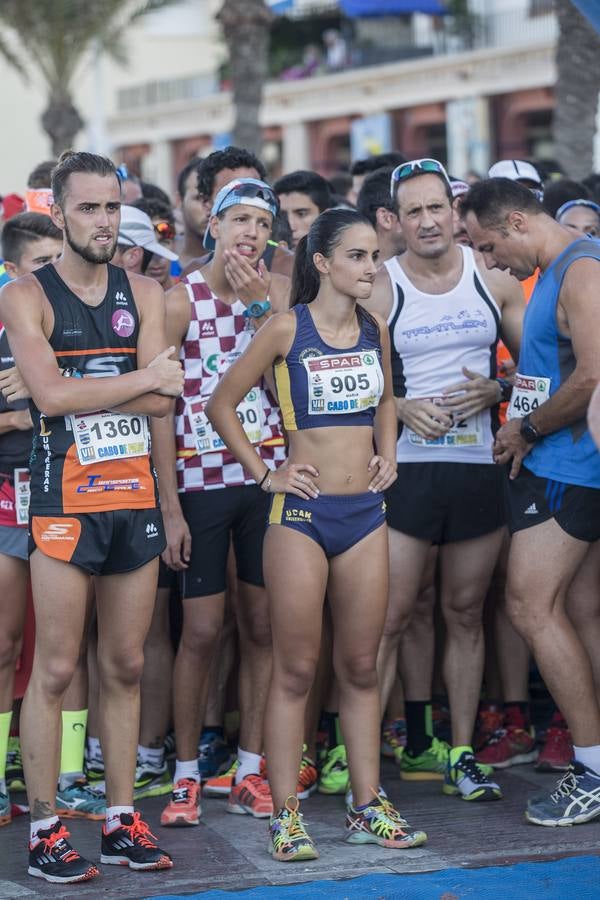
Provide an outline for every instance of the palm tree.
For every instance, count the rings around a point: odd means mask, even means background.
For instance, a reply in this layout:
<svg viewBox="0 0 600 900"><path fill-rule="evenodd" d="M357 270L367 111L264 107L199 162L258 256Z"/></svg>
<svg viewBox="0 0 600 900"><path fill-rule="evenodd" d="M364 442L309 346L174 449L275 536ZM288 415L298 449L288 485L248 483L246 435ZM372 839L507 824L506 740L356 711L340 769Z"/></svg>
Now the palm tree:
<svg viewBox="0 0 600 900"><path fill-rule="evenodd" d="M95 3L88 0L0 0L0 53L12 67L18 71L26 82L30 80L30 72L37 70L45 85L48 101L41 118L42 126L51 139L53 155L57 156L66 148L71 147L84 122L73 101L72 91L76 76L81 72L82 65L95 47L103 51L122 64L126 62L126 53L123 38L124 29L134 20L145 13L164 7L175 0L101 0Z"/></svg>
<svg viewBox="0 0 600 900"><path fill-rule="evenodd" d="M262 140L259 115L264 85L267 75L269 38L272 13L262 0L225 0L217 18L222 27L229 54L229 63L231 72L235 120L232 137L232 143L258 154L261 150Z"/></svg>
<svg viewBox="0 0 600 900"><path fill-rule="evenodd" d="M559 37L556 56L557 80L555 91L556 103L553 120L553 134L557 159L572 178L579 179L589 174L593 167L593 149L600 84L600 37L593 27L570 0L556 0L559 28Z"/></svg>

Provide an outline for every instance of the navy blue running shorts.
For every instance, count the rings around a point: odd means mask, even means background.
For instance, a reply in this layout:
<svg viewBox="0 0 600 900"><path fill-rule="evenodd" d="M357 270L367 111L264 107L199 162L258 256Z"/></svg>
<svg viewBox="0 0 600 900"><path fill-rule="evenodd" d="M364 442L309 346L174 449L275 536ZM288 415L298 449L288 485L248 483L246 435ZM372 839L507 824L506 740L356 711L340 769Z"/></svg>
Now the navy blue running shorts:
<svg viewBox="0 0 600 900"><path fill-rule="evenodd" d="M340 555L385 523L385 514L386 504L382 493L365 492L360 494L346 495L320 495L315 499L304 499L293 494L278 493L273 496L268 521L269 525L280 525L301 532L313 540L321 547L328 558Z"/></svg>

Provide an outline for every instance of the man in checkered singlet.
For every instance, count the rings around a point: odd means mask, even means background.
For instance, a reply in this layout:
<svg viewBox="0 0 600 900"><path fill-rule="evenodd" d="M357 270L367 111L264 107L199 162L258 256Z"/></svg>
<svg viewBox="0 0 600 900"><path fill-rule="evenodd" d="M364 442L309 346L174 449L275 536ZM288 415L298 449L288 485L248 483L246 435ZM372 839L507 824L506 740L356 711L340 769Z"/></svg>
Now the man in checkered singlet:
<svg viewBox="0 0 600 900"><path fill-rule="evenodd" d="M153 445L167 538L164 562L178 572L183 603L183 630L174 673L174 716L177 756L173 795L161 818L163 825L196 824L199 818L198 724L203 719L207 679L223 621L228 551L232 537L238 577L236 615L240 638L240 701L241 723L237 770L228 805L229 811L267 817L273 811L270 791L260 772L263 712L270 675L270 626L262 572L262 545L267 516L266 496L230 454L204 414L204 408L221 377L245 350L255 332L273 312L288 307L289 279L269 273L261 260L277 209L277 199L269 187L257 179L242 178L228 183L216 196L204 245L215 253L206 265L189 275L169 293L167 327L169 338L179 349L185 375L184 392L171 418L154 423ZM284 462L285 452L278 407L263 375L237 407L240 422L264 462L271 469Z"/></svg>

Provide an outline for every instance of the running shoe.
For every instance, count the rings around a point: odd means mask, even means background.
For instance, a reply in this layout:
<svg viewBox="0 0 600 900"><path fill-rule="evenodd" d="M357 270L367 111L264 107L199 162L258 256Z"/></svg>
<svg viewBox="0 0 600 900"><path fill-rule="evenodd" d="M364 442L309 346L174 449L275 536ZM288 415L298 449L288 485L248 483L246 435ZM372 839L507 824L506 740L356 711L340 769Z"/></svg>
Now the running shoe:
<svg viewBox="0 0 600 900"><path fill-rule="evenodd" d="M28 874L52 883L69 883L90 880L100 874L98 868L87 860L81 857L68 841L70 834L59 820L51 828L38 831L38 842L33 846L29 843L29 861Z"/></svg>
<svg viewBox="0 0 600 900"><path fill-rule="evenodd" d="M475 754L477 762L486 764L495 769L501 769L516 765L533 762L537 758L538 752L535 746L535 740L525 729L507 725L507 727L499 730L491 737L486 745Z"/></svg>
<svg viewBox="0 0 600 900"><path fill-rule="evenodd" d="M449 760L442 790L444 794L461 796L462 800L473 801L497 800L502 798L502 793L500 787L490 779L484 768L478 764L472 752L464 750L454 764Z"/></svg>
<svg viewBox="0 0 600 900"><path fill-rule="evenodd" d="M352 787L349 787L344 797L344 802L346 805L346 809L349 810L351 806L354 806L354 795L352 792ZM388 796L380 784L377 790L377 797L384 797L387 801Z"/></svg>
<svg viewBox="0 0 600 900"><path fill-rule="evenodd" d="M570 732L567 728L552 725L545 731L544 743L539 753L535 766L536 770L542 772L552 772L567 771L573 758L573 746Z"/></svg>
<svg viewBox="0 0 600 900"><path fill-rule="evenodd" d="M498 705L489 705L485 707L480 708L476 724L473 743L476 752L482 749L504 725L504 714Z"/></svg>
<svg viewBox="0 0 600 900"><path fill-rule="evenodd" d="M164 826L194 826L199 824L201 814L200 799L200 783L192 779L181 779L174 784L170 801L161 814L160 823Z"/></svg>
<svg viewBox="0 0 600 900"><path fill-rule="evenodd" d="M394 807L387 797L378 794L370 804L365 808L357 810L351 806L347 810L345 824L345 841L350 843L359 844L374 843L380 846L395 849L405 849L422 845L428 839L425 832L411 828L406 821Z"/></svg>
<svg viewBox="0 0 600 900"><path fill-rule="evenodd" d="M398 719L384 721L382 728L381 751L381 755L387 758L394 758L399 759L406 744L406 723L404 719Z"/></svg>
<svg viewBox="0 0 600 900"><path fill-rule="evenodd" d="M269 842L268 851L275 860L285 862L316 860L319 854L303 823L303 817L299 810L299 800L294 796L289 796L284 807L276 816L271 817L269 827Z"/></svg>
<svg viewBox="0 0 600 900"><path fill-rule="evenodd" d="M87 751L84 762L84 773L88 783L103 782L105 779L105 770L103 758L88 757Z"/></svg>
<svg viewBox="0 0 600 900"><path fill-rule="evenodd" d="M318 786L318 792L326 794L345 794L349 786L349 773L347 759L346 749L345 745L340 744L328 751L326 760L321 770Z"/></svg>
<svg viewBox="0 0 600 900"><path fill-rule="evenodd" d="M413 756L406 748L400 760L400 778L404 780L443 780L448 766L450 746L445 742L433 736L431 746L420 754Z"/></svg>
<svg viewBox="0 0 600 900"><path fill-rule="evenodd" d="M229 796L234 782L236 772L239 767L239 761L237 757L223 774L214 776L208 779L205 783L202 790L204 796Z"/></svg>
<svg viewBox="0 0 600 900"><path fill-rule="evenodd" d="M318 773L315 765L311 758L307 755L307 746L303 745L303 755L301 761L297 789L297 796L299 800L307 799L317 790L318 782Z"/></svg>
<svg viewBox="0 0 600 900"><path fill-rule="evenodd" d="M57 791L56 798L56 811L59 816L63 817L84 818L92 820L104 820L106 815L106 797L102 791L82 779L76 781L66 789Z"/></svg>
<svg viewBox="0 0 600 900"><path fill-rule="evenodd" d="M222 737L212 732L206 732L201 737L201 741L198 748L198 762L200 774L203 781L219 773L221 769L229 765L231 758L230 750L228 745Z"/></svg>
<svg viewBox="0 0 600 900"><path fill-rule="evenodd" d="M246 775L238 784L233 785L228 799L227 812L237 814L249 814L256 818L266 818L273 815L273 805L271 793L268 782L264 780L262 776L257 774Z"/></svg>
<svg viewBox="0 0 600 900"><path fill-rule="evenodd" d="M568 770L559 781L555 790L548 795L544 795L529 799L525 816L530 823L546 826L564 826L583 823L600 816L600 775L574 759Z"/></svg>
<svg viewBox="0 0 600 900"><path fill-rule="evenodd" d="M121 812L120 819L121 824L115 829L107 833L104 825L102 832L101 853L100 863L118 865L124 865L136 870L150 870L168 868L172 867L173 863L170 856L156 845L154 836L146 823L142 820L139 811L132 814Z"/></svg>
<svg viewBox="0 0 600 900"><path fill-rule="evenodd" d="M5 778L8 789L16 792L21 791L25 791L26 788L23 769L21 752L20 739L18 736L9 736L8 747L6 761L6 769Z"/></svg>
<svg viewBox="0 0 600 900"><path fill-rule="evenodd" d="M134 799L137 800L156 796L160 796L171 793L172 787L172 780L165 760L162 767L153 767L147 764L140 764L136 767L134 789Z"/></svg>
<svg viewBox="0 0 600 900"><path fill-rule="evenodd" d="M165 737L163 747L164 745L165 759L174 759L176 756L176 747L175 734L173 730L170 730Z"/></svg>
<svg viewBox="0 0 600 900"><path fill-rule="evenodd" d="M10 824L12 820L10 799L8 795L0 792L0 827Z"/></svg>

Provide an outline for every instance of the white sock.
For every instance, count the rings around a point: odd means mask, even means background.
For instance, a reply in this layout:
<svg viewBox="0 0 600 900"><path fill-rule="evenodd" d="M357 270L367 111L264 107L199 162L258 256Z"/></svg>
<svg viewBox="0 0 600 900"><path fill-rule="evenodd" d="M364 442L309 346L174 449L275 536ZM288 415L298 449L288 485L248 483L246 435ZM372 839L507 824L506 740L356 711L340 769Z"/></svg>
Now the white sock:
<svg viewBox="0 0 600 900"><path fill-rule="evenodd" d="M138 745L137 754L138 762L143 765L147 765L155 769L162 769L164 765L165 755L164 746L157 748L145 747L141 745Z"/></svg>
<svg viewBox="0 0 600 900"><path fill-rule="evenodd" d="M33 847L39 842L38 832L41 830L46 830L52 828L59 820L59 816L55 815L44 819L32 821L30 823L30 841Z"/></svg>
<svg viewBox="0 0 600 900"><path fill-rule="evenodd" d="M174 784L183 779L190 779L200 783L201 779L199 771L198 762L197 758L187 761L181 761L177 758L176 762L174 778Z"/></svg>
<svg viewBox="0 0 600 900"><path fill-rule="evenodd" d="M120 817L122 813L133 816L134 812L133 806L115 806L111 807L107 807L106 814L106 832L108 833L119 827L121 823Z"/></svg>
<svg viewBox="0 0 600 900"><path fill-rule="evenodd" d="M88 759L92 759L102 761L103 757L99 738L91 737L86 737L86 754Z"/></svg>
<svg viewBox="0 0 600 900"><path fill-rule="evenodd" d="M574 755L576 760L586 766L587 768L600 775L600 745L594 745L592 746L582 747L574 746Z"/></svg>
<svg viewBox="0 0 600 900"><path fill-rule="evenodd" d="M73 785L76 781L80 780L84 780L84 774L81 772L71 772L67 773L61 773L59 777L59 791L63 791L67 789Z"/></svg>
<svg viewBox="0 0 600 900"><path fill-rule="evenodd" d="M261 758L260 754L255 754L238 747L237 757L239 764L235 774L235 785L239 784L246 776L254 774L260 774L260 770Z"/></svg>

